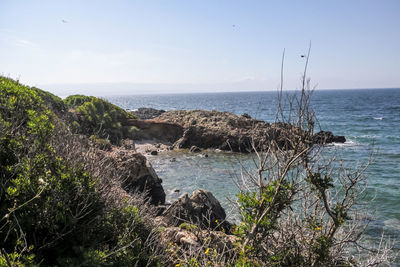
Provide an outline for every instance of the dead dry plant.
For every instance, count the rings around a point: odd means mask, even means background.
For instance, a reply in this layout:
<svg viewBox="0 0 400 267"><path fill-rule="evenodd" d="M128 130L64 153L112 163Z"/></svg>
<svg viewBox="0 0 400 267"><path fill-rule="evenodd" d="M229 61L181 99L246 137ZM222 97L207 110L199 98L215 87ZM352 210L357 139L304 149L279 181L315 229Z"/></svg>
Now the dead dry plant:
<svg viewBox="0 0 400 267"><path fill-rule="evenodd" d="M310 52L309 48L302 77L300 91L291 96L283 94L283 65L284 53L282 59L281 84L278 94L278 106L275 124L284 126L286 139L285 147L278 143L276 136L271 136L261 151L254 144L256 171L249 170L243 166L243 174L238 182L240 189L237 204L242 223L236 227L236 234L241 240L239 257L241 264L252 263L261 266L380 266L389 265L393 261L392 244L383 239L376 249L363 247L360 240L368 224L365 219L367 203L363 202L362 197L367 184L364 173L370 162L351 168L346 163L326 152L324 146L311 142L317 122L310 104L312 89L307 74Z"/></svg>

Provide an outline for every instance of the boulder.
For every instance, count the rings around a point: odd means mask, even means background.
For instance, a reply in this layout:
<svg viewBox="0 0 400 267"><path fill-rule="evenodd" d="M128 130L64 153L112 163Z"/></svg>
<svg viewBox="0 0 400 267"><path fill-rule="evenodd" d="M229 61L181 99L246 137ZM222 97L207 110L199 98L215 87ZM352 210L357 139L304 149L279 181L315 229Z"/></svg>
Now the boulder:
<svg viewBox="0 0 400 267"><path fill-rule="evenodd" d="M160 241L165 244L171 243L176 244L180 246L185 246L183 247L187 248L190 246L194 246L198 247L200 246L198 237L195 234L188 230L177 227L167 227L160 235Z"/></svg>
<svg viewBox="0 0 400 267"><path fill-rule="evenodd" d="M187 193L180 197L165 210L162 215L167 225L178 226L185 222L189 222L203 229L215 229L219 230L224 229L229 231L231 226L229 222L226 221L226 215L224 210L216 198L208 191L201 189L194 192L190 198Z"/></svg>
<svg viewBox="0 0 400 267"><path fill-rule="evenodd" d="M105 155L113 164L115 171L115 177L119 177L123 189L129 193L142 192L149 198L150 203L156 205L165 203L165 197L166 195L162 186L162 180L159 178L146 157L139 153L135 153L134 151L121 148L117 149L116 148L111 152Z"/></svg>
<svg viewBox="0 0 400 267"><path fill-rule="evenodd" d="M321 131L313 135L313 142L316 144L321 144L338 143L342 143L346 142L346 138L343 136L335 136L332 132L328 131Z"/></svg>
<svg viewBox="0 0 400 267"><path fill-rule="evenodd" d="M215 248L221 253L226 253L234 248L234 244L238 241L238 237L217 231L210 231L194 228L192 230L189 224L186 224L190 227L167 227L161 232L160 237L160 242L164 244L175 244L179 246L183 246L186 248L190 247L194 247L205 250L204 244L208 244L211 247Z"/></svg>
<svg viewBox="0 0 400 267"><path fill-rule="evenodd" d="M194 227L188 224L177 227L165 227L159 236L159 242L165 246L171 248L166 252L173 252L183 247L185 250L180 252L195 251L198 253L207 253L206 250L215 250L226 257L230 258L234 256L235 252L235 243L239 242L239 240L236 236L227 234L220 231L214 231L204 230ZM170 254L171 264L176 255Z"/></svg>

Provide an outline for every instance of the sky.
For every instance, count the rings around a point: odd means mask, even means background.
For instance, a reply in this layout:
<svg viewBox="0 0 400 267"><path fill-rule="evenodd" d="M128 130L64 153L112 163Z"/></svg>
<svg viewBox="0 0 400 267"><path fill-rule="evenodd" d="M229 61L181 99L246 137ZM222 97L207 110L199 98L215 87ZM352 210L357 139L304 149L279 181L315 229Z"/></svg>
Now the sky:
<svg viewBox="0 0 400 267"><path fill-rule="evenodd" d="M16 79L31 86L36 86L62 96L77 93L95 95L245 91L276 90L279 85L282 54L285 48L284 73L284 89L299 89L305 62L304 56L311 44L308 72L312 85L319 89L381 88L400 87L400 0L394 0L275 1L223 0L182 1L174 0L122 1L26 0L0 0L0 74Z"/></svg>

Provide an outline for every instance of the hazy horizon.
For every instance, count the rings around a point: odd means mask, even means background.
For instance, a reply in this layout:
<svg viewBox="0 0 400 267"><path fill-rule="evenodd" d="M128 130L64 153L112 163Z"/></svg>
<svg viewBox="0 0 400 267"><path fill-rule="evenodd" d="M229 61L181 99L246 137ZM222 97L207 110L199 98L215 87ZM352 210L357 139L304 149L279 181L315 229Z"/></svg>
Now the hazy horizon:
<svg viewBox="0 0 400 267"><path fill-rule="evenodd" d="M207 84L199 84L195 85L191 84L147 84L143 83L139 84L129 83L95 83L91 84L66 84L50 85L52 84L37 85L38 88L49 91L58 96L63 97L76 94L82 94L98 96L149 95L176 94L219 93L254 92L261 92L265 91L274 92L278 90L278 88L271 89L257 88L249 89L240 84L219 85ZM400 87L370 87L368 88L316 88L315 91L342 90L361 90L400 89ZM299 88L286 88L285 91L292 91L299 90Z"/></svg>

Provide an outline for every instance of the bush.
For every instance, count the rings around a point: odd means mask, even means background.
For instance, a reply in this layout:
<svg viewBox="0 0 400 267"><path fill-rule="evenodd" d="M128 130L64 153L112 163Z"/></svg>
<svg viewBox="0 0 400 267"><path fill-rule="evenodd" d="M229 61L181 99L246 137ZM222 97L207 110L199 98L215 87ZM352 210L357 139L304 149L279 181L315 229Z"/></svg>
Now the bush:
<svg viewBox="0 0 400 267"><path fill-rule="evenodd" d="M135 116L116 106L104 100L94 97L90 97L79 95L66 97L65 102L67 106L74 109L78 116L79 128L79 132L86 135L96 135L104 139L109 139L112 144L120 144L121 140L126 138L130 138L135 128L133 127L125 127L121 125L121 121L135 118Z"/></svg>
<svg viewBox="0 0 400 267"><path fill-rule="evenodd" d="M63 131L55 131L55 127L65 127L64 123L48 108L58 101L50 105L46 102L49 95L39 90L24 86L8 78L0 77L0 240L2 240L0 259L0 264L25 265L32 266L36 264L69 266L84 265L88 266L107 265L129 265L146 262L148 258L143 247L149 232L134 206L128 204L120 208L107 206L101 194L101 182L84 169L83 165L69 159L67 154L61 154L51 145L56 140L63 140L59 137L55 138L55 134Z"/></svg>
<svg viewBox="0 0 400 267"><path fill-rule="evenodd" d="M91 100L95 98L93 97L82 95L71 95L64 99L64 103L70 108L75 109L85 103L88 102L93 101Z"/></svg>

